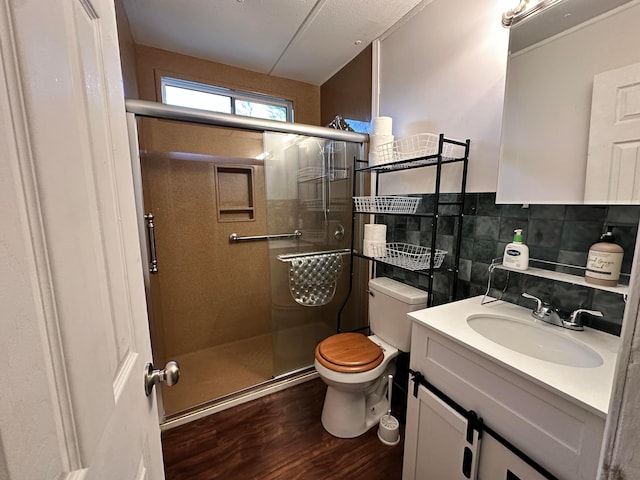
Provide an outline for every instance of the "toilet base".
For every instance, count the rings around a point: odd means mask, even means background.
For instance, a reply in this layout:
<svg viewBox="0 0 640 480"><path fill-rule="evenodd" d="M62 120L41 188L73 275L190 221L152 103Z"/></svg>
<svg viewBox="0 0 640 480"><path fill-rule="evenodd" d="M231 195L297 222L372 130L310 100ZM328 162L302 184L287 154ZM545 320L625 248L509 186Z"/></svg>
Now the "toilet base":
<svg viewBox="0 0 640 480"><path fill-rule="evenodd" d="M377 425L380 419L386 412L387 405L386 396L386 387L377 388L372 392L367 393L362 391L356 392L341 391L328 385L322 412L321 422L326 431L337 438L352 438L360 436L373 427Z"/></svg>

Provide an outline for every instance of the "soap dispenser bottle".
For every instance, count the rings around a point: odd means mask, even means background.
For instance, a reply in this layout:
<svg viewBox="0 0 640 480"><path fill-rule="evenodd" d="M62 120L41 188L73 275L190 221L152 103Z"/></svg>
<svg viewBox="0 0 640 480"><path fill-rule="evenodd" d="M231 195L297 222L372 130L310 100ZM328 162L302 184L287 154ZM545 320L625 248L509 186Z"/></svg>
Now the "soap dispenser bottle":
<svg viewBox="0 0 640 480"><path fill-rule="evenodd" d="M520 270L527 270L529 261L529 248L523 242L522 229L515 229L513 242L508 244L505 248L503 260L503 265L510 268Z"/></svg>
<svg viewBox="0 0 640 480"><path fill-rule="evenodd" d="M585 273L585 281L589 283L606 286L615 286L618 284L624 252L623 248L615 243L615 239L612 232L612 228L608 227L606 232L600 237L600 241L592 245L589 251Z"/></svg>

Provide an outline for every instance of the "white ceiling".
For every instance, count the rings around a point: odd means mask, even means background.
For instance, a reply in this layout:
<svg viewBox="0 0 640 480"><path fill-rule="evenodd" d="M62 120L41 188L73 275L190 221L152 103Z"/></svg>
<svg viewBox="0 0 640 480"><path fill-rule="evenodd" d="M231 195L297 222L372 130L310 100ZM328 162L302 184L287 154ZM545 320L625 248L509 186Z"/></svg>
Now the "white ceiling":
<svg viewBox="0 0 640 480"><path fill-rule="evenodd" d="M419 4L423 0L123 0L135 43L176 52L272 75L320 85L330 78L374 40L380 36Z"/></svg>

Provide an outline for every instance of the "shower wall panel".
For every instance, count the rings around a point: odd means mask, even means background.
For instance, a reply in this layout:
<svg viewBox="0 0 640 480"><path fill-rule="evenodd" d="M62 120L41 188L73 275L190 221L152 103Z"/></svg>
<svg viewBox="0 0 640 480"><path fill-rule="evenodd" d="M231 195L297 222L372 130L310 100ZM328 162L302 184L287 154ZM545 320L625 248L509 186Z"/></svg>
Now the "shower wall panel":
<svg viewBox="0 0 640 480"><path fill-rule="evenodd" d="M182 124L168 121L144 120L141 129L143 190L146 210L154 214L159 273L152 276L153 312L159 339L166 358L177 356L269 333L271 307L267 245L264 241L233 245L228 239L233 232L243 235L262 235L267 230L263 164L254 158L263 150L261 134L214 127ZM246 183L248 171L251 175L251 218L243 214L237 218L224 216L219 220L219 212L229 212L229 194L238 188L238 179ZM219 197L216 186L228 193L223 196L224 205L218 206ZM243 172L239 177L228 173Z"/></svg>

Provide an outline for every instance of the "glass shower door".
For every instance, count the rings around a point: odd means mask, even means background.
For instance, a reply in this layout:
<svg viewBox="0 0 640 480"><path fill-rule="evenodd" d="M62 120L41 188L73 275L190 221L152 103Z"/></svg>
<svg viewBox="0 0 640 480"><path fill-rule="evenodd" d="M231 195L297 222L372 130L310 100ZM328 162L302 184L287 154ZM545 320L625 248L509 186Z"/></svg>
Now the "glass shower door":
<svg viewBox="0 0 640 480"><path fill-rule="evenodd" d="M360 144L289 134L265 133L265 173L268 231L274 234L297 230L303 234L296 240L269 242L272 302L272 329L274 374L278 376L313 364L315 345L336 331L338 313L349 296L349 284L351 233L352 161L360 152ZM307 275L305 268L324 271L321 275Z"/></svg>
<svg viewBox="0 0 640 480"><path fill-rule="evenodd" d="M155 363L163 364L169 359L176 359L181 367L181 381L172 389L162 389L165 414L170 417L229 394L269 380L273 377L271 326L271 293L267 242L255 242L239 245L230 243L229 234L262 235L267 229L263 161L255 158L263 151L261 133L163 120L141 118L139 122L140 156L145 213L153 214L158 267L158 273L149 277L148 301Z"/></svg>

